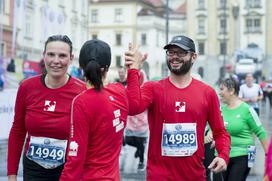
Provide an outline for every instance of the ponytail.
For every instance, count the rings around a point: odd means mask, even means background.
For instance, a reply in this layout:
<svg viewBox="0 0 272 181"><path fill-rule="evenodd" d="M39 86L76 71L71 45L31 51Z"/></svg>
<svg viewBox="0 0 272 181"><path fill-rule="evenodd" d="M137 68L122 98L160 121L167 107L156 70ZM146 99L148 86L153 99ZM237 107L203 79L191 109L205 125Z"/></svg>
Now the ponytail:
<svg viewBox="0 0 272 181"><path fill-rule="evenodd" d="M102 71L100 65L95 61L89 61L87 65L84 70L84 74L87 80L91 82L90 83L95 87L93 88L97 91L100 91L103 86L102 75L103 77L104 71Z"/></svg>

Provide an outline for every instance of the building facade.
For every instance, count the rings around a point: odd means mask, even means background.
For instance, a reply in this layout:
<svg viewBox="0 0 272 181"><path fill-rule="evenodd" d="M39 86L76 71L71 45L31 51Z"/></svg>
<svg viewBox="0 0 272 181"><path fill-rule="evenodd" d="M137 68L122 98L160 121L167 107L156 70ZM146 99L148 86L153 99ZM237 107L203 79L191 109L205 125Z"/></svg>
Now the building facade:
<svg viewBox="0 0 272 181"><path fill-rule="evenodd" d="M0 0L0 58L4 58L11 57L12 55L11 47L12 45L12 30L13 32L12 23L13 16L12 13L12 8L14 1L12 0Z"/></svg>
<svg viewBox="0 0 272 181"><path fill-rule="evenodd" d="M128 48L128 43L139 44L142 51L148 53L148 59L143 68L150 79L163 76L168 73L166 71L167 68L165 64L165 52L162 47L166 44L166 35L165 31L166 27L165 12L165 4L160 1L156 1L120 0L92 0L89 7L90 17L89 23L90 37L93 38L98 38L109 43L112 49L112 68L110 71L111 77L117 77L117 69L120 65L124 65L124 61L123 57L124 53ZM177 34L184 34L184 15L171 13L175 15L175 18L169 24L169 38Z"/></svg>
<svg viewBox="0 0 272 181"><path fill-rule="evenodd" d="M81 45L88 39L88 0L82 0L78 1L70 0L15 0L19 3L14 4L14 25L16 28L16 39L15 56L23 59L36 60L40 60L43 52L45 42L48 37L55 34L64 34L68 35L71 39L73 43L74 53L77 58L78 56Z"/></svg>
<svg viewBox="0 0 272 181"><path fill-rule="evenodd" d="M233 57L236 51L242 50L252 45L253 45L261 49L266 56L270 56L272 52L268 41L272 39L268 32L271 31L271 14L269 12L267 7L271 7L271 1L267 0L197 0L191 1L187 0L187 13L188 35L192 37L197 43L200 66L211 68L205 72L218 71L221 66L234 62Z"/></svg>

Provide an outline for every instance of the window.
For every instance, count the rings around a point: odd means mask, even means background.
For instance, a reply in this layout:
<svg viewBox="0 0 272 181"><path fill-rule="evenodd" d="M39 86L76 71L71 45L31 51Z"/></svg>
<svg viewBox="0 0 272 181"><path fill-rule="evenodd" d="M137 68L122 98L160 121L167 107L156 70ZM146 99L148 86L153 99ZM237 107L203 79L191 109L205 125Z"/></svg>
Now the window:
<svg viewBox="0 0 272 181"><path fill-rule="evenodd" d="M31 13L29 12L30 13L26 13L25 18L25 34L24 36L28 38L32 38L33 34L32 36L32 17L33 17Z"/></svg>
<svg viewBox="0 0 272 181"><path fill-rule="evenodd" d="M198 22L198 34L205 34L205 20L203 19L199 19Z"/></svg>
<svg viewBox="0 0 272 181"><path fill-rule="evenodd" d="M2 42L0 42L0 57L3 57L5 55L4 48L4 43Z"/></svg>
<svg viewBox="0 0 272 181"><path fill-rule="evenodd" d="M226 8L227 2L227 0L219 0L219 8L223 8L222 9Z"/></svg>
<svg viewBox="0 0 272 181"><path fill-rule="evenodd" d="M147 40L146 42L147 39L146 34L141 34L141 45L147 45Z"/></svg>
<svg viewBox="0 0 272 181"><path fill-rule="evenodd" d="M0 14L4 14L4 0L0 0Z"/></svg>
<svg viewBox="0 0 272 181"><path fill-rule="evenodd" d="M116 40L116 45L121 46L122 44L122 35L119 33L117 33L115 38Z"/></svg>
<svg viewBox="0 0 272 181"><path fill-rule="evenodd" d="M198 51L199 55L204 55L205 53L205 43L203 42L198 42Z"/></svg>
<svg viewBox="0 0 272 181"><path fill-rule="evenodd" d="M198 8L201 9L205 9L205 0L198 0Z"/></svg>
<svg viewBox="0 0 272 181"><path fill-rule="evenodd" d="M116 10L115 8L115 22L122 22L123 21L123 17L122 14L123 16L122 9L121 8L117 8Z"/></svg>
<svg viewBox="0 0 272 181"><path fill-rule="evenodd" d="M117 55L119 56L116 56L116 67L120 67L121 65L121 56Z"/></svg>
<svg viewBox="0 0 272 181"><path fill-rule="evenodd" d="M261 7L261 0L246 0L246 7L249 8L257 8Z"/></svg>
<svg viewBox="0 0 272 181"><path fill-rule="evenodd" d="M219 29L219 33L222 34L226 33L227 27L227 20L224 18L223 18L218 21L220 21L219 25L220 25Z"/></svg>
<svg viewBox="0 0 272 181"><path fill-rule="evenodd" d="M226 55L227 51L227 43L225 42L220 42L220 55Z"/></svg>
<svg viewBox="0 0 272 181"><path fill-rule="evenodd" d="M94 9L95 10L91 10L91 22L93 23L97 23L98 21L98 10Z"/></svg>
<svg viewBox="0 0 272 181"><path fill-rule="evenodd" d="M249 33L261 32L261 19L258 17L253 17L251 18L247 18L246 21L246 32Z"/></svg>
<svg viewBox="0 0 272 181"><path fill-rule="evenodd" d="M98 39L98 35L96 34L92 34L92 39Z"/></svg>

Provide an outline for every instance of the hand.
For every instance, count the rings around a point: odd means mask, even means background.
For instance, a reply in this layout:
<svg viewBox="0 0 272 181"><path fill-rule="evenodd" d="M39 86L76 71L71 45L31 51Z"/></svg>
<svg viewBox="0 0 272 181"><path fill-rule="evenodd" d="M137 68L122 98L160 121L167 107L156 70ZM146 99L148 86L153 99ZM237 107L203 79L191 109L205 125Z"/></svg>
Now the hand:
<svg viewBox="0 0 272 181"><path fill-rule="evenodd" d="M212 142L213 140L213 136L212 131L209 131L206 137L204 138L206 139L205 142L208 143Z"/></svg>
<svg viewBox="0 0 272 181"><path fill-rule="evenodd" d="M131 68L140 69L144 62L147 58L147 54L142 54L139 50L139 46L134 47L130 42L129 46L129 50L125 52L125 64L128 70L129 69L133 69Z"/></svg>
<svg viewBox="0 0 272 181"><path fill-rule="evenodd" d="M215 141L212 141L210 148L211 149L215 147Z"/></svg>
<svg viewBox="0 0 272 181"><path fill-rule="evenodd" d="M250 100L255 103L256 102L258 101L258 97L255 97Z"/></svg>
<svg viewBox="0 0 272 181"><path fill-rule="evenodd" d="M227 165L224 159L219 157L215 157L211 164L210 164L208 168L213 172L218 173L226 170L227 169Z"/></svg>
<svg viewBox="0 0 272 181"><path fill-rule="evenodd" d="M8 181L17 181L17 175L9 175L8 177Z"/></svg>

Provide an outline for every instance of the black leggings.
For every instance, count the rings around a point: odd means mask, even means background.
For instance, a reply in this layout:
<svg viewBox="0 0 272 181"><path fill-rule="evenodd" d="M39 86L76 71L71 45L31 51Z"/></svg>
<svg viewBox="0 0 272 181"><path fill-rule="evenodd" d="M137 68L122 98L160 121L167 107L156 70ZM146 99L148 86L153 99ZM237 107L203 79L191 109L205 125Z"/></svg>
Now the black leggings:
<svg viewBox="0 0 272 181"><path fill-rule="evenodd" d="M218 174L214 174L214 181L245 181L250 171L250 169L248 166L248 157L246 154L245 156L241 156L230 158L228 166L226 171Z"/></svg>
<svg viewBox="0 0 272 181"><path fill-rule="evenodd" d="M146 137L142 137L130 136L125 136L125 143L131 146L133 146L137 148L137 151L136 151L138 154L140 161L141 162L145 161L144 160L144 154L146 139Z"/></svg>
<svg viewBox="0 0 272 181"><path fill-rule="evenodd" d="M59 181L60 176L63 169L64 165L62 165L54 169L46 169L41 166L33 161L24 156L23 159L23 180L26 181Z"/></svg>
<svg viewBox="0 0 272 181"><path fill-rule="evenodd" d="M203 163L205 167L206 171L206 181L211 181L211 172L209 168L207 167L210 165L214 158L214 153L215 149L213 148L211 148L211 146L212 142L204 144L205 151L205 155Z"/></svg>

